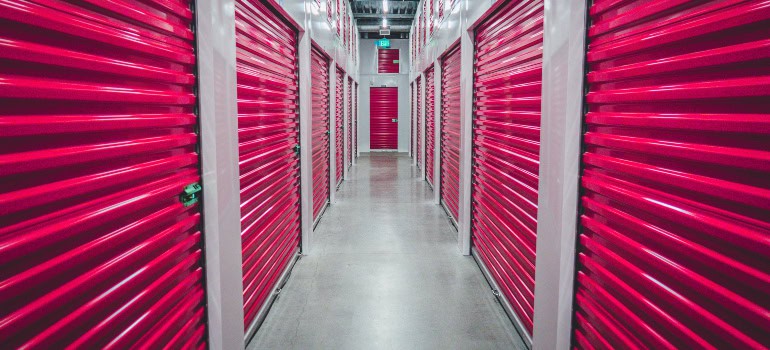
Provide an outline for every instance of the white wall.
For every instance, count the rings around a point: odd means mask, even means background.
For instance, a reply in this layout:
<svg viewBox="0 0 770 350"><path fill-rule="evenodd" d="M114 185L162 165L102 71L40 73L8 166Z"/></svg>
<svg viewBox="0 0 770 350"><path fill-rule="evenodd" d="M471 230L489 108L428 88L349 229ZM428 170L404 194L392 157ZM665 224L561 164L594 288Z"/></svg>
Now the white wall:
<svg viewBox="0 0 770 350"><path fill-rule="evenodd" d="M369 103L369 88L373 86L377 87L385 85L399 88L398 107L398 152L408 152L410 139L409 70L410 65L409 58L409 39L394 39L390 40L392 49L399 49L400 74L377 74L377 48L374 39L360 39L359 56L361 60L359 65L360 91L358 110L359 114L358 134L359 152L370 152L370 141L369 128L370 124Z"/></svg>

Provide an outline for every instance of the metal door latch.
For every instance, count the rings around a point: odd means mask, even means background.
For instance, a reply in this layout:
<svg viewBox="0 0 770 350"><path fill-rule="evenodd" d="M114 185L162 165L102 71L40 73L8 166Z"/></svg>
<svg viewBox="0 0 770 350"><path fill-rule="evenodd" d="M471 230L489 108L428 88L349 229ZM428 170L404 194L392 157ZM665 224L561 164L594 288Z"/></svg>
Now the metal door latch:
<svg viewBox="0 0 770 350"><path fill-rule="evenodd" d="M392 122L398 122L398 119L392 119Z"/></svg>
<svg viewBox="0 0 770 350"><path fill-rule="evenodd" d="M185 186L182 194L180 194L179 200L186 208L198 202L200 198L201 194L202 187L198 182Z"/></svg>
<svg viewBox="0 0 770 350"><path fill-rule="evenodd" d="M293 149L296 155L299 156L300 150L300 145L298 144L294 146Z"/></svg>

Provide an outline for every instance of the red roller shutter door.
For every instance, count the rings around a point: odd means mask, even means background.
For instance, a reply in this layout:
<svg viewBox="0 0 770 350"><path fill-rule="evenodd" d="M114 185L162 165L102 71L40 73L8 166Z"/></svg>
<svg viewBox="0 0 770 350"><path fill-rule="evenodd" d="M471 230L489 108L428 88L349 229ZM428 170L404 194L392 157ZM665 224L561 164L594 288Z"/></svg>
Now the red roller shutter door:
<svg viewBox="0 0 770 350"><path fill-rule="evenodd" d="M425 108L426 112L426 138L426 181L433 187L434 167L434 159L435 119L435 115L434 110L435 102L434 98L435 94L434 81L434 68L430 67L425 73L426 81L426 104Z"/></svg>
<svg viewBox="0 0 770 350"><path fill-rule="evenodd" d="M410 119L411 117L410 124L410 145L412 157L416 156L415 155L415 148L416 146L414 142L414 130L415 126L414 125L415 112L414 97L415 99L414 92L414 82L410 84Z"/></svg>
<svg viewBox="0 0 770 350"><path fill-rule="evenodd" d="M399 49L378 49L378 73L382 74L385 73L392 74L396 74L400 73L399 62Z"/></svg>
<svg viewBox="0 0 770 350"><path fill-rule="evenodd" d="M421 77L418 77L416 86L417 92L417 111L416 116L417 120L416 127L417 129L415 137L416 137L416 163L418 168L422 167L421 166L422 152L421 153L422 147L422 131L421 133L423 117L422 116L422 86Z"/></svg>
<svg viewBox="0 0 770 350"><path fill-rule="evenodd" d="M353 97L352 93L353 85L353 81L350 77L348 80L347 96L348 100L348 124L347 122L348 127L346 131L348 142L348 146L347 167L352 166L353 152L353 142L352 138L353 130Z"/></svg>
<svg viewBox="0 0 770 350"><path fill-rule="evenodd" d="M394 150L398 148L398 123L393 121L398 119L398 88L392 87L386 87L376 88L372 87L370 90L370 140L371 149L379 149Z"/></svg>
<svg viewBox="0 0 770 350"><path fill-rule="evenodd" d="M452 216L455 221L459 210L459 167L460 125L460 70L461 52L459 46L449 51L442 61L442 93L440 131L440 147L441 185L440 189L442 202Z"/></svg>
<svg viewBox="0 0 770 350"><path fill-rule="evenodd" d="M286 24L261 2L238 0L236 6L237 74L241 215L245 326L250 330L259 311L269 300L271 291L298 249L300 234L299 186L298 125L298 85L295 30Z"/></svg>
<svg viewBox="0 0 770 350"><path fill-rule="evenodd" d="M197 199L180 197L186 186L200 182L197 149L194 38L191 28L193 17L189 2L129 5L119 2L82 1L75 4L56 1L0 1L3 32L0 36L0 143L0 263L3 272L0 281L0 343L5 348L125 348L137 343L150 347L205 348L205 309L199 207Z"/></svg>
<svg viewBox="0 0 770 350"><path fill-rule="evenodd" d="M533 318L537 203L538 189L543 27L543 0L510 2L480 25L476 32L474 95L474 109L472 205L472 239L481 259L485 264L526 331L532 336Z"/></svg>
<svg viewBox="0 0 770 350"><path fill-rule="evenodd" d="M329 141L330 129L329 62L325 55L313 47L311 54L312 64L311 68L312 110L312 141L313 207L313 220L317 220L329 199L330 173L330 146Z"/></svg>
<svg viewBox="0 0 770 350"><path fill-rule="evenodd" d="M354 145L354 157L358 158L358 137L359 137L357 125L358 125L358 108L359 88L359 84L355 83L354 95L353 104L354 122L353 129L355 131L355 135L353 139Z"/></svg>
<svg viewBox="0 0 770 350"><path fill-rule="evenodd" d="M344 121L344 71L339 67L336 68L336 90L335 113L335 124L337 129L335 141L336 167L336 185L339 186L343 179L344 153L344 134L345 130Z"/></svg>
<svg viewBox="0 0 770 350"><path fill-rule="evenodd" d="M685 2L605 1L591 6L587 62L588 66L581 205L575 305L575 344L577 348L680 348L758 349L770 346L770 176L770 1Z"/></svg>

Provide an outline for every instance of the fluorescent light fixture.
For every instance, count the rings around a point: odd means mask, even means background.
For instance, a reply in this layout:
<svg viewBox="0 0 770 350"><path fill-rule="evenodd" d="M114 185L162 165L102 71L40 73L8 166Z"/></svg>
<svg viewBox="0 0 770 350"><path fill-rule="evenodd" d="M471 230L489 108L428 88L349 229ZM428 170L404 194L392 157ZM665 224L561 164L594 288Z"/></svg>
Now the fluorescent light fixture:
<svg viewBox="0 0 770 350"><path fill-rule="evenodd" d="M388 0L383 0L383 13L388 13L389 9L388 11Z"/></svg>
<svg viewBox="0 0 770 350"><path fill-rule="evenodd" d="M383 20L382 24L383 28L386 28L388 26L387 22L387 18L383 18Z"/></svg>

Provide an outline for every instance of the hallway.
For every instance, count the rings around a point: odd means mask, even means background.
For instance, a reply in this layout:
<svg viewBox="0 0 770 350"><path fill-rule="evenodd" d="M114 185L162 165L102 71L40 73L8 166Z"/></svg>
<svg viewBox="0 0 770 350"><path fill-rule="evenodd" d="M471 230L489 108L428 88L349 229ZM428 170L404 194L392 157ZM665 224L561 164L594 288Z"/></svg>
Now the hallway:
<svg viewBox="0 0 770 350"><path fill-rule="evenodd" d="M457 247L456 232L440 207L432 203L433 194L426 182L417 179L417 171L408 156L389 153L375 153L369 156L363 154L337 193L337 202L328 208L314 232L313 250L299 261L248 349L524 349L511 323L496 300L473 258L460 255Z"/></svg>

